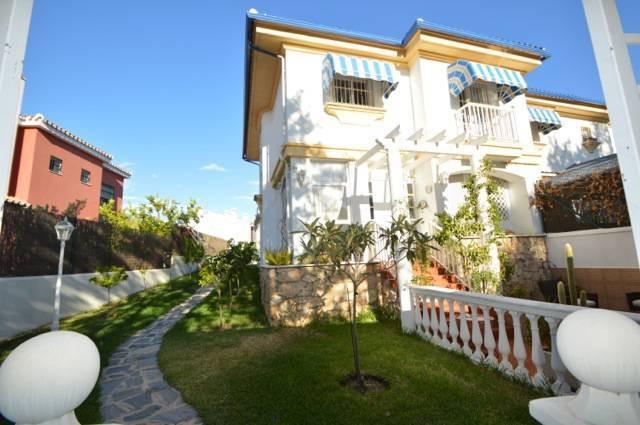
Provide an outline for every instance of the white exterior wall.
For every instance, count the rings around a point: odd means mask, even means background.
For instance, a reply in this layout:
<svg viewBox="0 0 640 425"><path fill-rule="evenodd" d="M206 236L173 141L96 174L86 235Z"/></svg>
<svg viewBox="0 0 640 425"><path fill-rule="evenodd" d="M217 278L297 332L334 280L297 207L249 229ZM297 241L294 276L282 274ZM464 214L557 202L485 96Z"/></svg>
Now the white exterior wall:
<svg viewBox="0 0 640 425"><path fill-rule="evenodd" d="M278 84L273 110L263 113L261 125L260 147L260 192L262 196L262 216L259 228L260 234L260 257L264 258L265 250L276 250L284 248L281 232L281 225L283 218L282 201L282 192L280 188L273 188L271 184L271 177L280 156L280 152L284 141L284 112L282 106L282 95L281 84Z"/></svg>
<svg viewBox="0 0 640 425"><path fill-rule="evenodd" d="M560 171L576 163L584 162L615 153L615 151L609 129L606 124L571 118L561 117L562 126L561 128L541 137L541 141L545 142L547 146L544 151L542 167L542 171ZM592 154L582 147L582 138L581 127L590 127L594 130L593 134L602 143Z"/></svg>
<svg viewBox="0 0 640 425"><path fill-rule="evenodd" d="M547 234L547 245L549 260L556 266L562 268L565 264L565 243L571 243L574 253L574 264L576 268L638 268L638 263L631 227L620 227L622 228L588 230L568 232Z"/></svg>
<svg viewBox="0 0 640 425"><path fill-rule="evenodd" d="M0 340L40 327L51 322L53 315L53 306L55 287L57 275L43 276L11 277L0 278ZM61 317L66 317L83 312L95 309L107 303L107 290L90 282L95 273L63 275L61 297ZM147 270L144 275L139 271L127 271L128 279L111 290L111 298L113 303L130 295L192 272L198 268L194 265L184 263L181 259L173 258L171 268Z"/></svg>
<svg viewBox="0 0 640 425"><path fill-rule="evenodd" d="M326 112L322 82L322 64L325 54L286 48L286 61L286 132L282 129L283 111L279 86L273 110L263 115L261 140L262 158L261 186L263 197L263 220L261 228L262 250L292 247L295 255L300 254L300 238L303 231L301 220L307 222L315 218L312 184L307 177L318 173L318 165L306 158L291 158L284 173L285 188L272 189L270 178L285 139L289 143L367 149L399 124L403 139L421 128L428 139L446 130L448 139L456 135L453 116L459 100L449 92L447 68L450 63L421 58L409 68L396 69L399 85L382 104L386 111L383 118L376 120L372 114L357 112L339 118ZM541 138L547 145L540 165L508 164L494 170L494 175L509 182L510 218L504 227L516 234L527 235L543 233L540 214L528 204L542 171L562 169L576 162L587 160L612 153L613 149L606 125L562 117L563 128ZM428 222L434 220L436 213L442 211L455 212L465 197L461 184L448 184L447 176L470 171L469 165L461 161L425 158L415 170L415 204L423 200L427 207L418 213ZM348 175L348 200L351 222L365 222L370 219L368 182L372 181L376 223L386 225L392 216L386 167L378 168L365 164L357 168L351 162ZM504 107L514 109L518 142L528 151L535 148L527 110L526 94L516 97ZM582 147L581 126L592 125L603 145L590 155Z"/></svg>

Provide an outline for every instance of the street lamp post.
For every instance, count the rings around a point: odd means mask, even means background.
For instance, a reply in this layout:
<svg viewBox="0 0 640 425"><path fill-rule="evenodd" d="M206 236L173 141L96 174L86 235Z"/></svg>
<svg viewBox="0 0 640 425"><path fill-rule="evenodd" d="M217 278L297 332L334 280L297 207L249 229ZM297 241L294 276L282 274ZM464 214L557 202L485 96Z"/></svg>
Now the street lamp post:
<svg viewBox="0 0 640 425"><path fill-rule="evenodd" d="M59 330L60 308L61 286L63 269L64 253L66 241L68 241L75 227L65 218L55 225L55 229L57 237L60 242L60 249L58 270L58 274L56 282L54 304L54 308L53 319L51 329L54 330Z"/></svg>

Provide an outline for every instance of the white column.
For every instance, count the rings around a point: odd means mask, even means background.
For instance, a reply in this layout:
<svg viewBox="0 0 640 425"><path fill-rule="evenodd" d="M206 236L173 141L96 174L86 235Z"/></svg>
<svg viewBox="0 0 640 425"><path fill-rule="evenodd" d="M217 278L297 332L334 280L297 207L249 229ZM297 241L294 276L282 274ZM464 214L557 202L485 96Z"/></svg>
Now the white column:
<svg viewBox="0 0 640 425"><path fill-rule="evenodd" d="M26 47L32 8L33 0L2 0L0 4L0 153L0 228L2 221L2 213L4 202L8 191L17 126L17 119L20 112L24 83L22 77L23 63Z"/></svg>
<svg viewBox="0 0 640 425"><path fill-rule="evenodd" d="M386 146L390 192L390 199L392 207L392 214L395 218L401 215L408 215L406 203L407 196L404 181L403 168L399 149L396 144L392 142ZM402 258L395 253L396 257L397 271L397 283L399 288L401 317L402 326L405 331L410 331L414 329L413 317L411 313L411 309L409 291L407 285L411 284L412 274L411 264L406 258Z"/></svg>
<svg viewBox="0 0 640 425"><path fill-rule="evenodd" d="M615 0L582 0L596 60L611 123L614 143L617 152L637 254L640 261L640 193L637 189L640 185L640 117L640 88L636 82L625 37L616 5Z"/></svg>

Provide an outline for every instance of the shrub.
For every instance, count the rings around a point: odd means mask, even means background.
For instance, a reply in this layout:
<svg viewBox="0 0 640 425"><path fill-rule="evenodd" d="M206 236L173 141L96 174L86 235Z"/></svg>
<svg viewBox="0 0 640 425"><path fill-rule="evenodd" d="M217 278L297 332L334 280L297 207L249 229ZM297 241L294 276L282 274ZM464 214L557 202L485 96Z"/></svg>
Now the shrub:
<svg viewBox="0 0 640 425"><path fill-rule="evenodd" d="M111 266L109 267L102 267L97 270L97 275L90 279L91 282L107 289L108 301L109 305L111 301L110 293L112 288L116 286L120 283L128 278L128 276L124 268L115 266Z"/></svg>
<svg viewBox="0 0 640 425"><path fill-rule="evenodd" d="M288 265L292 264L292 254L288 250L283 249L279 250L267 250L265 253L265 260L267 264L272 265Z"/></svg>

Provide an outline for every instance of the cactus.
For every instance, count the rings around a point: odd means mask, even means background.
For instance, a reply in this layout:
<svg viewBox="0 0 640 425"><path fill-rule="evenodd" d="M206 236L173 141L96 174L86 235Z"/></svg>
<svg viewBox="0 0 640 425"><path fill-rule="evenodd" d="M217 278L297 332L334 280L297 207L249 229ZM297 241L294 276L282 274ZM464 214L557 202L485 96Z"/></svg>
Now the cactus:
<svg viewBox="0 0 640 425"><path fill-rule="evenodd" d="M577 292L575 280L574 262L572 246L568 242L565 247L567 274L570 304L573 305L577 305Z"/></svg>
<svg viewBox="0 0 640 425"><path fill-rule="evenodd" d="M560 281L557 284L557 299L559 304L578 305L583 307L587 307L587 294L585 290L580 290L578 295L575 277L573 251L572 246L568 242L565 246L568 286L569 298L567 301L567 291L564 282Z"/></svg>
<svg viewBox="0 0 640 425"><path fill-rule="evenodd" d="M579 305L583 307L586 307L587 305L587 294L585 290L581 290L580 292L579 299Z"/></svg>
<svg viewBox="0 0 640 425"><path fill-rule="evenodd" d="M557 299L559 304L567 304L566 293L564 282L560 281L557 284Z"/></svg>

